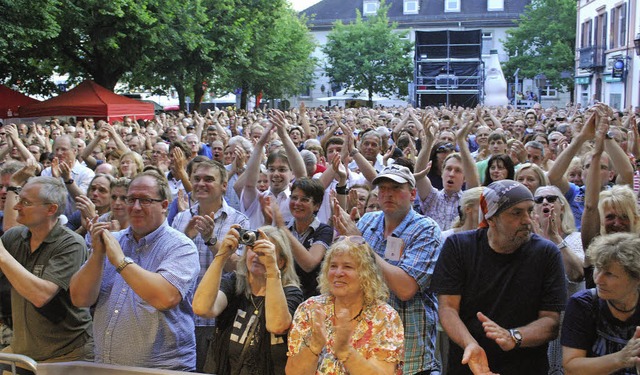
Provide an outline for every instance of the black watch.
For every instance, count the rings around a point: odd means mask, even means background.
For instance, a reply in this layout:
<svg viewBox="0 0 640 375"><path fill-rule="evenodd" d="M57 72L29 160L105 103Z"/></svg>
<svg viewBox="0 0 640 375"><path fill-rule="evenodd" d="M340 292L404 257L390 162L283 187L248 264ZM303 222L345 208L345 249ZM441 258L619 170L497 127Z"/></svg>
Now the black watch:
<svg viewBox="0 0 640 375"><path fill-rule="evenodd" d="M212 236L209 240L205 241L205 245L211 247L211 246L215 246L217 243L217 238L214 236Z"/></svg>
<svg viewBox="0 0 640 375"><path fill-rule="evenodd" d="M21 186L8 186L6 189L7 192L13 192L17 195L21 192L22 188Z"/></svg>
<svg viewBox="0 0 640 375"><path fill-rule="evenodd" d="M521 332L517 329L510 329L509 332L511 336L515 343L515 348L519 348L521 346L523 338Z"/></svg>
<svg viewBox="0 0 640 375"><path fill-rule="evenodd" d="M63 182L67 185L70 185L74 183L74 179L72 178L66 181Z"/></svg>

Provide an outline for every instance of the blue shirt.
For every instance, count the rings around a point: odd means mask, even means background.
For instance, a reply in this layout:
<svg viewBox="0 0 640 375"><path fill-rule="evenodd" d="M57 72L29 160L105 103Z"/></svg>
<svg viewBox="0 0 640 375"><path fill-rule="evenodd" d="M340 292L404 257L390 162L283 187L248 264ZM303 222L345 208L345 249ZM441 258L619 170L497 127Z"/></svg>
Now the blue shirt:
<svg viewBox="0 0 640 375"><path fill-rule="evenodd" d="M196 284L196 279L200 269L197 250L192 241L183 234L170 227L166 221L158 228L137 242L129 228L114 234L126 256L131 257L136 264L149 271L160 274L180 292L182 299L178 305L168 310L159 311L137 295L110 263L106 260L99 296L95 311L94 319L95 361L103 363L184 371L193 371L195 367L195 330L191 303Z"/></svg>
<svg viewBox="0 0 640 375"><path fill-rule="evenodd" d="M230 229L231 225L238 224L243 228L247 228L249 223L247 217L243 214L229 206L223 198L222 206L214 215L214 235L219 242L222 242L225 236ZM192 239L198 250L199 257L200 271L197 278L197 284L199 285L203 277L214 258L214 254L205 243L200 233L199 233ZM207 215L210 213L200 213L199 204L197 204L188 209L177 214L173 222L172 227L180 232L184 233L187 226L194 215ZM195 326L211 326L215 325L215 319L209 319L195 316Z"/></svg>
<svg viewBox="0 0 640 375"><path fill-rule="evenodd" d="M439 253L441 232L435 221L410 210L398 227L393 231L392 236L403 240L403 248L399 261L384 259L389 263L400 268L417 281L419 289L412 299L404 302L391 292L389 304L397 310L403 321L405 333L405 360L403 370L403 374L413 374L423 371L433 371L440 370L440 365L435 357L435 348L437 313L437 299L434 293L427 292ZM387 240L384 236L384 212L372 212L364 215L358 222L358 228L366 241L378 255L384 258Z"/></svg>

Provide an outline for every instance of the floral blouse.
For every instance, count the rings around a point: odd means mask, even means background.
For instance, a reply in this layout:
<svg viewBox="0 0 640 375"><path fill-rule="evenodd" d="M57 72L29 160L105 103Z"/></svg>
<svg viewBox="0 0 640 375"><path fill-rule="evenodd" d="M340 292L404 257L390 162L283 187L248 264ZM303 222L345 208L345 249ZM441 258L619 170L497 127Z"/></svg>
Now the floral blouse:
<svg viewBox="0 0 640 375"><path fill-rule="evenodd" d="M381 361L396 362L396 375L401 375L404 356L404 330L402 322L396 310L386 303L381 301L377 301L372 304L365 306L355 328L350 341L355 350L366 359L373 357ZM324 295L309 298L299 306L295 313L289 334L287 355L290 357L296 355L304 346L303 342L304 338L311 334L313 310L322 308L327 318L325 322L327 333L327 344L322 350L318 359L316 374L331 375L349 374L333 352L335 314L333 301L335 297Z"/></svg>

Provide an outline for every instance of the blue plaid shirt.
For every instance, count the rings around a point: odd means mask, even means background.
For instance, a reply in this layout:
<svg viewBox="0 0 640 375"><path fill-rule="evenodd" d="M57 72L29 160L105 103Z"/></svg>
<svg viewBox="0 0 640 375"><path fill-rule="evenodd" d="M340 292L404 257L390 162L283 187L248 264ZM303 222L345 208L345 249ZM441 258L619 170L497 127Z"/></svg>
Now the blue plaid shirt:
<svg viewBox="0 0 640 375"><path fill-rule="evenodd" d="M440 370L440 365L435 356L435 349L437 314L437 297L432 293L427 292L439 253L441 232L435 221L410 210L401 223L393 232L391 236L401 238L404 243L403 250L399 262L385 259L388 263L400 268L416 280L419 289L413 298L404 302L392 293L388 303L397 310L403 322L405 333L405 358L403 373L408 375L427 370L433 371ZM384 235L384 213L380 211L365 214L358 222L358 228L367 242L379 256L384 257L387 241Z"/></svg>
<svg viewBox="0 0 640 375"><path fill-rule="evenodd" d="M221 207L214 215L214 235L220 243L233 224L238 224L243 228L248 228L249 221L246 216L228 205L224 199ZM199 232L193 240L198 250L200 267L200 271L197 278L197 285L199 285L210 264L213 262L214 255L204 241ZM195 204L194 206L177 214L173 220L172 227L183 233L192 217L199 214L202 215L209 213L199 213L199 204ZM199 327L206 326L215 326L215 319L209 319L195 316L195 325Z"/></svg>

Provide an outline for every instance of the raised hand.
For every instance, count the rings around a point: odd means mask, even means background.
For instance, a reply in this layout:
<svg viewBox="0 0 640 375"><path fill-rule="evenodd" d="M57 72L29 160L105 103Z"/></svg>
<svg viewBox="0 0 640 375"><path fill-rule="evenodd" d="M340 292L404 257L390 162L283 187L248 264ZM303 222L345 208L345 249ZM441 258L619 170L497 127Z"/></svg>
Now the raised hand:
<svg viewBox="0 0 640 375"><path fill-rule="evenodd" d="M481 322L487 338L494 340L503 351L507 351L511 350L515 348L515 343L510 334L508 330L502 327L490 319L482 313L478 311L477 317Z"/></svg>

